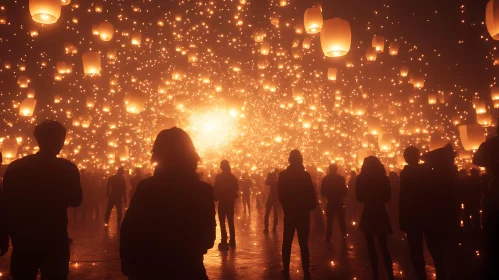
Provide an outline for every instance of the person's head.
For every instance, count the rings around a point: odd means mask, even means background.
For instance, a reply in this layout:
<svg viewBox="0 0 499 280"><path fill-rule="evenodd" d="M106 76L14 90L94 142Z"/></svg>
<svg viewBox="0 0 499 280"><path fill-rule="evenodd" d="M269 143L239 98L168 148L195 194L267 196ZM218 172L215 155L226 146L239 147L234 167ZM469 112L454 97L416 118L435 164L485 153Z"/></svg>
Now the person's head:
<svg viewBox="0 0 499 280"><path fill-rule="evenodd" d="M480 172L479 169L475 168L472 168L470 171L470 175L473 177L478 177L480 176Z"/></svg>
<svg viewBox="0 0 499 280"><path fill-rule="evenodd" d="M63 148L66 135L66 130L62 124L56 121L52 120L45 120L45 121L37 125L34 131L34 136L38 144L41 153L53 156L57 156Z"/></svg>
<svg viewBox="0 0 499 280"><path fill-rule="evenodd" d="M419 150L415 147L410 146L405 149L403 155L405 160L408 165L417 165L419 162L420 158L420 154Z"/></svg>
<svg viewBox="0 0 499 280"><path fill-rule="evenodd" d="M338 169L338 165L335 163L333 163L329 165L329 173L332 174L337 174Z"/></svg>
<svg viewBox="0 0 499 280"><path fill-rule="evenodd" d="M224 172L230 172L231 170L231 168L228 160L222 160L220 164L220 169Z"/></svg>
<svg viewBox="0 0 499 280"><path fill-rule="evenodd" d="M142 173L142 172L141 168L135 168L134 171L135 175L141 175Z"/></svg>
<svg viewBox="0 0 499 280"><path fill-rule="evenodd" d="M366 174L381 175L386 175L386 171L383 165L379 159L377 157L373 156L369 156L364 159L363 164L361 170L361 174L366 175Z"/></svg>
<svg viewBox="0 0 499 280"><path fill-rule="evenodd" d="M124 168L120 166L117 171L117 174L121 176L123 175L125 170L124 169Z"/></svg>
<svg viewBox="0 0 499 280"><path fill-rule="evenodd" d="M158 135L153 146L152 153L152 161L157 163L157 168L166 169L176 168L186 170L191 172L195 172L200 158L189 135L183 130L174 126L173 128L163 130Z"/></svg>
<svg viewBox="0 0 499 280"><path fill-rule="evenodd" d="M303 165L303 159L301 154L299 150L295 149L296 150L292 150L289 155L288 161L290 165Z"/></svg>

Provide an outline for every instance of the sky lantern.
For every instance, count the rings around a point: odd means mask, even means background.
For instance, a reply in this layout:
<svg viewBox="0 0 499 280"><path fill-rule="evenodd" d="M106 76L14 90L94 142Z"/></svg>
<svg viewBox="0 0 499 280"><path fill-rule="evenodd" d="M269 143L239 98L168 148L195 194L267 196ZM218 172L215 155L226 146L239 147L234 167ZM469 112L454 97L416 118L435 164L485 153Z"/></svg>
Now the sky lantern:
<svg viewBox="0 0 499 280"><path fill-rule="evenodd" d="M198 56L196 52L189 52L188 55L188 61L192 63L196 63L198 60Z"/></svg>
<svg viewBox="0 0 499 280"><path fill-rule="evenodd" d="M31 88L29 88L27 92L27 98L34 98L35 96L35 90Z"/></svg>
<svg viewBox="0 0 499 280"><path fill-rule="evenodd" d="M7 23L7 17L3 15L0 15L0 25L3 25Z"/></svg>
<svg viewBox="0 0 499 280"><path fill-rule="evenodd" d="M372 62L376 61L377 55L376 49L373 47L369 47L366 52L366 57L367 61L371 61Z"/></svg>
<svg viewBox="0 0 499 280"><path fill-rule="evenodd" d="M320 36L321 45L325 56L330 57L338 57L346 55L350 51L352 37L351 36L351 31L350 24L345 20L338 18L333 18L325 21Z"/></svg>
<svg viewBox="0 0 499 280"><path fill-rule="evenodd" d="M495 40L499 40L499 1L495 0L490 0L487 5L486 8L486 26L489 33L491 37Z"/></svg>
<svg viewBox="0 0 499 280"><path fill-rule="evenodd" d="M82 55L82 58L84 70L85 75L100 75L101 69L101 57L99 53L97 52L87 52Z"/></svg>
<svg viewBox="0 0 499 280"><path fill-rule="evenodd" d="M31 81L27 76L23 75L20 75L18 79L18 83L20 88L27 88L29 84Z"/></svg>
<svg viewBox="0 0 499 280"><path fill-rule="evenodd" d="M18 151L18 144L15 138L7 138L9 139L4 139L2 143L2 155L5 160L6 158L8 163L9 162L16 158Z"/></svg>
<svg viewBox="0 0 499 280"><path fill-rule="evenodd" d="M378 145L380 150L384 152L388 152L392 149L392 145L396 140L395 136L392 134L383 134L380 136L378 136Z"/></svg>
<svg viewBox="0 0 499 280"><path fill-rule="evenodd" d="M62 5L61 0L29 0L29 8L32 19L36 22L44 24L51 24L56 23L59 18L61 14Z"/></svg>
<svg viewBox="0 0 499 280"><path fill-rule="evenodd" d="M303 49L309 49L311 45L311 38L307 37L305 38L304 39L302 45Z"/></svg>
<svg viewBox="0 0 499 280"><path fill-rule="evenodd" d="M172 73L172 80L178 81L182 81L185 75L185 74L182 70L178 69L175 69Z"/></svg>
<svg viewBox="0 0 499 280"><path fill-rule="evenodd" d="M134 114L138 114L143 111L145 107L146 99L142 94L137 93L133 93L128 96L127 95L126 107L126 111L129 113Z"/></svg>
<svg viewBox="0 0 499 280"><path fill-rule="evenodd" d="M279 16L277 15L272 15L270 18L270 20L271 24L275 26L279 25Z"/></svg>
<svg viewBox="0 0 499 280"><path fill-rule="evenodd" d="M484 127L487 127L492 126L492 115L489 113L485 113L481 114L477 114L477 123Z"/></svg>
<svg viewBox="0 0 499 280"><path fill-rule="evenodd" d="M109 60L114 60L116 58L117 54L117 48L110 48L109 50L108 48L107 54L108 55L106 55Z"/></svg>
<svg viewBox="0 0 499 280"><path fill-rule="evenodd" d="M478 114L482 114L486 113L486 104L484 100L478 99L474 99L473 102L473 107L475 110L477 115Z"/></svg>
<svg viewBox="0 0 499 280"><path fill-rule="evenodd" d="M108 22L102 22L99 26L99 35L102 41L109 41L113 38L114 34L114 28L112 24Z"/></svg>
<svg viewBox="0 0 499 280"><path fill-rule="evenodd" d="M139 32L134 32L131 37L131 39L132 45L136 45L140 46L141 44L142 38L142 34Z"/></svg>
<svg viewBox="0 0 499 280"><path fill-rule="evenodd" d="M409 72L409 68L405 66L404 66L400 68L400 76L403 77L407 77Z"/></svg>
<svg viewBox="0 0 499 280"><path fill-rule="evenodd" d="M254 40L256 43L260 43L263 42L263 41L266 36L266 32L262 30L256 30L255 32L254 30L253 36Z"/></svg>
<svg viewBox="0 0 499 280"><path fill-rule="evenodd" d="M295 33L298 34L303 34L304 28L303 24L299 23L298 22L295 26Z"/></svg>
<svg viewBox="0 0 499 280"><path fill-rule="evenodd" d="M424 79L424 74L420 73L416 73L418 74L414 74L414 76L412 78L412 82L415 88L420 89L424 87L425 80Z"/></svg>
<svg viewBox="0 0 499 280"><path fill-rule="evenodd" d="M37 99L30 98L26 98L20 105L19 110L19 114L22 116L30 117L32 116L36 106L37 101L35 100Z"/></svg>
<svg viewBox="0 0 499 280"><path fill-rule="evenodd" d="M445 146L449 143L449 141L438 135L431 135L429 141L429 151L432 151L441 148Z"/></svg>
<svg viewBox="0 0 499 280"><path fill-rule="evenodd" d="M270 44L268 41L264 41L261 46L260 51L261 54L264 55L268 55L270 52L271 45Z"/></svg>
<svg viewBox="0 0 499 280"><path fill-rule="evenodd" d="M381 53L384 52L385 42L385 37L383 36L374 36L372 42L372 47L375 48L375 49L377 53Z"/></svg>
<svg viewBox="0 0 499 280"><path fill-rule="evenodd" d="M71 0L61 0L61 5L65 6L70 4L71 2Z"/></svg>
<svg viewBox="0 0 499 280"><path fill-rule="evenodd" d="M491 99L491 100L495 101L493 100L499 100L499 87L497 86L493 86L490 91Z"/></svg>
<svg viewBox="0 0 499 280"><path fill-rule="evenodd" d="M429 93L428 96L428 103L429 105L433 105L437 104L437 94L433 93Z"/></svg>
<svg viewBox="0 0 499 280"><path fill-rule="evenodd" d="M468 151L477 150L481 143L485 142L486 138L484 128L479 124L470 124L464 125L459 126L459 133L462 145L463 145L464 149Z"/></svg>
<svg viewBox="0 0 499 280"><path fill-rule="evenodd" d="M396 41L395 41L391 43L389 47L389 51L390 55L395 56L398 54L400 47L400 43Z"/></svg>
<svg viewBox="0 0 499 280"><path fill-rule="evenodd" d="M320 32L321 32L323 26L324 20L323 22L322 10L320 6L309 8L305 11L304 20L304 25L305 29L308 34L316 34Z"/></svg>
<svg viewBox="0 0 499 280"><path fill-rule="evenodd" d="M328 68L328 80L332 81L336 81L337 77L337 75L338 69L336 68L330 68L332 67Z"/></svg>
<svg viewBox="0 0 499 280"><path fill-rule="evenodd" d="M97 13L101 13L103 10L103 6L100 4L95 4L94 7L94 11Z"/></svg>

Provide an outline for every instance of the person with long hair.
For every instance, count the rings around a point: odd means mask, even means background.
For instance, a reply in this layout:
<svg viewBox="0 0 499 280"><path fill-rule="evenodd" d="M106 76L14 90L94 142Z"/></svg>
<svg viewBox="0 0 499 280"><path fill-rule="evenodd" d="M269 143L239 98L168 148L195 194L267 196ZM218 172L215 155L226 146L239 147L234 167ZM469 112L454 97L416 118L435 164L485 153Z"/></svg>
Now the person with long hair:
<svg viewBox="0 0 499 280"><path fill-rule="evenodd" d="M198 162L200 159L188 134L179 128L174 127L160 132L155 141L152 152L152 161L157 164L153 176L140 182L122 223L120 241L120 250L122 271L130 280L155 279L208 279L203 262L203 256L214 244L216 233L215 211L213 187L201 180L196 172Z"/></svg>
<svg viewBox="0 0 499 280"><path fill-rule="evenodd" d="M382 253L386 270L390 280L394 279L393 272L392 259L388 249L387 235L393 233L388 214L385 204L389 202L391 198L391 186L384 167L378 158L371 156L364 159L363 165L360 174L357 178L356 187L356 196L358 201L364 205L359 225L360 230L364 232L372 271L374 280L379 279L378 270L378 262L377 253L375 247L375 236L377 237Z"/></svg>

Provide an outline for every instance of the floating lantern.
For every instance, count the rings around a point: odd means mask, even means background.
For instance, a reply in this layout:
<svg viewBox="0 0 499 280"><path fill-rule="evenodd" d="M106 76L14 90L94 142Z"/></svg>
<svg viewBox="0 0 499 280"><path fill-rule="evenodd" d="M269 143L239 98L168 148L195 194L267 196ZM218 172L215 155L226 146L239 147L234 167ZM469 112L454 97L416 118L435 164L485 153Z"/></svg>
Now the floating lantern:
<svg viewBox="0 0 499 280"><path fill-rule="evenodd" d="M269 54L271 45L270 44L268 41L264 41L261 46L260 51L261 54L263 55L267 55Z"/></svg>
<svg viewBox="0 0 499 280"><path fill-rule="evenodd" d="M265 69L267 68L269 64L268 60L264 57L259 57L257 60L257 68L260 69Z"/></svg>
<svg viewBox="0 0 499 280"><path fill-rule="evenodd" d="M477 123L484 127L487 127L492 126L492 115L489 113L485 113L483 114L478 114L477 117Z"/></svg>
<svg viewBox="0 0 499 280"><path fill-rule="evenodd" d="M91 108L95 107L95 99L91 96L87 96L86 99L86 106L87 108Z"/></svg>
<svg viewBox="0 0 499 280"><path fill-rule="evenodd" d="M303 49L309 49L311 45L311 39L309 37L305 37L307 38L304 38L302 45Z"/></svg>
<svg viewBox="0 0 499 280"><path fill-rule="evenodd" d="M256 43L260 43L263 42L263 41L266 36L266 32L261 30L258 30L253 33L253 37Z"/></svg>
<svg viewBox="0 0 499 280"><path fill-rule="evenodd" d="M368 49L366 53L366 59L371 62L376 61L377 55L376 49L372 47L368 48Z"/></svg>
<svg viewBox="0 0 499 280"><path fill-rule="evenodd" d="M389 47L389 51L390 55L395 56L398 54L400 47L400 43L398 42L392 42Z"/></svg>
<svg viewBox="0 0 499 280"><path fill-rule="evenodd" d="M499 40L499 4L497 0L491 0L487 3L486 10L486 26L489 33L491 37L495 40Z"/></svg>
<svg viewBox="0 0 499 280"><path fill-rule="evenodd" d="M429 151L432 151L446 146L449 142L448 140L436 135L431 135L429 141Z"/></svg>
<svg viewBox="0 0 499 280"><path fill-rule="evenodd" d="M61 14L62 5L61 0L29 0L29 8L32 19L36 22L44 24L52 24L56 22L59 18Z"/></svg>
<svg viewBox="0 0 499 280"><path fill-rule="evenodd" d="M403 77L407 77L409 72L409 68L404 66L400 68L400 76Z"/></svg>
<svg viewBox="0 0 499 280"><path fill-rule="evenodd" d="M295 33L298 34L303 34L304 26L301 24L296 24L295 27Z"/></svg>
<svg viewBox="0 0 499 280"><path fill-rule="evenodd" d="M146 97L138 93L134 93L127 96L126 107L126 112L134 114L138 114L144 110L146 101Z"/></svg>
<svg viewBox="0 0 499 280"><path fill-rule="evenodd" d="M37 30L31 30L30 32L30 36L34 38L38 37L39 33Z"/></svg>
<svg viewBox="0 0 499 280"><path fill-rule="evenodd" d="M30 98L26 98L20 105L19 110L19 114L22 116L30 117L32 116L36 106L37 101L35 100L37 99Z"/></svg>
<svg viewBox="0 0 499 280"><path fill-rule="evenodd" d="M326 57L338 57L346 55L349 51L351 46L351 31L350 24L346 21L339 18L334 18L325 21L322 29L320 38L322 49Z"/></svg>
<svg viewBox="0 0 499 280"><path fill-rule="evenodd" d="M473 107L475 110L477 114L482 114L486 113L486 105L484 100L476 99L474 99L473 102Z"/></svg>
<svg viewBox="0 0 499 280"><path fill-rule="evenodd" d="M30 82L31 82L29 78L27 77L28 76L23 75L19 76L18 80L18 83L20 87L21 88L27 88Z"/></svg>
<svg viewBox="0 0 499 280"><path fill-rule="evenodd" d="M499 100L499 87L495 86L491 87L490 93L492 101L493 100Z"/></svg>
<svg viewBox="0 0 499 280"><path fill-rule="evenodd" d="M2 154L3 158L7 159L7 162L9 162L16 158L18 151L18 144L16 140L17 139L11 138L7 139L4 139L2 143Z"/></svg>
<svg viewBox="0 0 499 280"><path fill-rule="evenodd" d="M27 98L34 98L35 96L35 90L31 88L29 88L27 92Z"/></svg>
<svg viewBox="0 0 499 280"><path fill-rule="evenodd" d="M385 37L383 36L374 36L372 42L372 47L375 48L375 49L377 53L381 53L384 52L385 42Z"/></svg>
<svg viewBox="0 0 499 280"><path fill-rule="evenodd" d="M182 81L185 75L183 71L178 69L177 69L172 72L172 80L178 81Z"/></svg>
<svg viewBox="0 0 499 280"><path fill-rule="evenodd" d="M70 4L71 2L71 0L61 0L61 5L65 6Z"/></svg>
<svg viewBox="0 0 499 280"><path fill-rule="evenodd" d="M103 10L103 6L100 4L96 4L94 7L94 11L97 13L101 13Z"/></svg>
<svg viewBox="0 0 499 280"><path fill-rule="evenodd" d="M337 75L338 69L336 68L328 68L328 80L332 81L336 81L337 77Z"/></svg>
<svg viewBox="0 0 499 280"><path fill-rule="evenodd" d="M412 78L412 82L415 88L416 88L420 89L424 87L425 80L424 79L424 74L418 73L416 75L415 73L413 77Z"/></svg>
<svg viewBox="0 0 499 280"><path fill-rule="evenodd" d="M0 25L3 25L7 23L7 18L4 16L0 16Z"/></svg>
<svg viewBox="0 0 499 280"><path fill-rule="evenodd" d="M111 48L107 51L107 55L106 55L109 60L114 60L116 58L117 54L117 49L115 48Z"/></svg>
<svg viewBox="0 0 499 280"><path fill-rule="evenodd" d="M82 58L84 70L85 75L100 75L101 69L101 57L99 53L97 52L87 52L82 55Z"/></svg>
<svg viewBox="0 0 499 280"><path fill-rule="evenodd" d="M309 8L305 11L304 20L304 25L305 29L308 34L315 34L321 32L324 23L322 14L322 10L321 7L311 7L313 8Z"/></svg>
<svg viewBox="0 0 499 280"><path fill-rule="evenodd" d="M114 34L114 28L112 24L108 22L104 22L100 24L99 29L99 35L102 41L109 41L113 38Z"/></svg>
<svg viewBox="0 0 499 280"><path fill-rule="evenodd" d="M431 105L435 105L437 102L437 94L433 93L429 93L428 96L428 104Z"/></svg>
<svg viewBox="0 0 499 280"><path fill-rule="evenodd" d="M469 151L476 150L477 150L481 143L482 143L486 140L485 133L485 132L481 125L477 124L472 124L468 125L463 125L459 126L459 131L461 142L465 150Z"/></svg>
<svg viewBox="0 0 499 280"><path fill-rule="evenodd" d="M272 15L270 18L270 20L271 24L275 26L279 25L279 16L275 15Z"/></svg>
<svg viewBox="0 0 499 280"><path fill-rule="evenodd" d="M188 61L192 63L196 63L198 61L198 57L197 53L193 52L190 52L188 55Z"/></svg>
<svg viewBox="0 0 499 280"><path fill-rule="evenodd" d="M142 34L139 32L134 32L132 35L131 39L132 45L135 45L140 46L141 44L142 38Z"/></svg>

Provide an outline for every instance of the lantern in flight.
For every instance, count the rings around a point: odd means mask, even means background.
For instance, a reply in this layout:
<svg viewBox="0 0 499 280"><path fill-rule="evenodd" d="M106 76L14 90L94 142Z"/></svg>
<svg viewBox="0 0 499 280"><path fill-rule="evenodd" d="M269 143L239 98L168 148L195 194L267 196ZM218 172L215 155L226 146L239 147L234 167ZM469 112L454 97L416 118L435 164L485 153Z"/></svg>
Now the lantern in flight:
<svg viewBox="0 0 499 280"><path fill-rule="evenodd" d="M489 113L486 113L482 114L477 114L477 123L484 127L487 127L492 126L492 115Z"/></svg>
<svg viewBox="0 0 499 280"><path fill-rule="evenodd" d="M463 125L459 126L459 133L461 141L462 144L465 150L469 151L478 149L481 143L485 142L485 132L481 125L477 124L471 124L467 125Z"/></svg>
<svg viewBox="0 0 499 280"><path fill-rule="evenodd" d="M137 93L133 93L126 97L126 111L129 113L134 114L138 114L143 111L145 107L146 99L142 94Z"/></svg>
<svg viewBox="0 0 499 280"><path fill-rule="evenodd" d="M337 77L337 75L338 69L336 68L328 68L328 80L332 81L336 81Z"/></svg>
<svg viewBox="0 0 499 280"><path fill-rule="evenodd" d="M115 48L110 48L109 50L108 48L107 54L107 58L110 60L114 60L116 58L117 54L117 49Z"/></svg>
<svg viewBox="0 0 499 280"><path fill-rule="evenodd" d="M351 31L350 24L345 20L338 18L334 18L325 21L320 35L321 46L325 56L330 57L338 57L346 55L350 49L352 37L351 36Z"/></svg>
<svg viewBox="0 0 499 280"><path fill-rule="evenodd" d="M82 55L82 58L84 70L85 75L100 75L101 69L101 57L99 53L97 52L87 52Z"/></svg>
<svg viewBox="0 0 499 280"><path fill-rule="evenodd" d="M305 29L308 34L315 34L321 32L323 25L324 21L323 20L322 11L321 7L311 7L313 8L309 8L305 11L304 20L304 25Z"/></svg>
<svg viewBox="0 0 499 280"><path fill-rule="evenodd" d="M494 100L499 100L499 87L495 86L493 86L490 91L491 98L494 102Z"/></svg>
<svg viewBox="0 0 499 280"><path fill-rule="evenodd" d="M403 77L407 77L409 72L409 68L404 66L400 68L400 76Z"/></svg>
<svg viewBox="0 0 499 280"><path fill-rule="evenodd" d="M102 41L109 41L113 38L114 34L114 28L112 24L108 22L102 22L99 26L99 35Z"/></svg>
<svg viewBox="0 0 499 280"><path fill-rule="evenodd" d="M376 49L372 47L370 47L366 52L366 59L371 62L376 61L377 55Z"/></svg>
<svg viewBox="0 0 499 280"><path fill-rule="evenodd" d="M71 0L61 0L61 4L64 6L69 5L71 2Z"/></svg>
<svg viewBox="0 0 499 280"><path fill-rule="evenodd" d="M17 139L11 138L7 139L4 139L2 143L2 155L7 161L8 162L16 158L18 150L18 144L16 140Z"/></svg>
<svg viewBox="0 0 499 280"><path fill-rule="evenodd" d="M495 0L490 0L487 5L486 8L486 26L489 33L491 37L495 40L499 40L499 1Z"/></svg>
<svg viewBox="0 0 499 280"><path fill-rule="evenodd" d="M32 116L36 106L37 101L35 100L37 99L30 98L26 98L20 105L19 110L19 114L22 116L30 117Z"/></svg>
<svg viewBox="0 0 499 280"><path fill-rule="evenodd" d="M267 55L269 54L271 45L270 44L268 41L264 41L261 46L260 51L261 54L263 55Z"/></svg>
<svg viewBox="0 0 499 280"><path fill-rule="evenodd" d="M390 55L395 56L398 54L400 47L400 43L395 41L391 43L389 47L389 51Z"/></svg>
<svg viewBox="0 0 499 280"><path fill-rule="evenodd" d="M272 15L270 18L270 20L271 24L275 26L279 25L279 16L275 15Z"/></svg>
<svg viewBox="0 0 499 280"><path fill-rule="evenodd" d="M437 94L433 93L429 93L428 96L428 104L431 105L435 105L437 102Z"/></svg>
<svg viewBox="0 0 499 280"><path fill-rule="evenodd" d="M311 45L311 39L309 37L305 37L307 38L304 38L302 45L303 49L309 49Z"/></svg>
<svg viewBox="0 0 499 280"><path fill-rule="evenodd" d="M377 53L381 53L384 52L385 42L385 37L383 36L374 36L372 42L372 47L375 48L375 49Z"/></svg>
<svg viewBox="0 0 499 280"><path fill-rule="evenodd" d="M132 35L131 39L132 45L136 45L139 46L141 45L142 35L140 32L134 32Z"/></svg>
<svg viewBox="0 0 499 280"><path fill-rule="evenodd" d="M32 19L36 22L44 24L52 24L56 22L59 18L61 14L62 5L61 0L29 0L29 8Z"/></svg>
<svg viewBox="0 0 499 280"><path fill-rule="evenodd" d="M21 88L27 88L29 83L32 81L27 77L28 76L22 75L21 76L20 75L18 79L18 83L20 87Z"/></svg>
<svg viewBox="0 0 499 280"><path fill-rule="evenodd" d="M412 78L412 82L415 88L416 88L420 89L424 87L425 80L424 79L424 74L418 73L416 75L415 73L413 77Z"/></svg>

